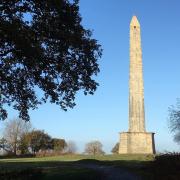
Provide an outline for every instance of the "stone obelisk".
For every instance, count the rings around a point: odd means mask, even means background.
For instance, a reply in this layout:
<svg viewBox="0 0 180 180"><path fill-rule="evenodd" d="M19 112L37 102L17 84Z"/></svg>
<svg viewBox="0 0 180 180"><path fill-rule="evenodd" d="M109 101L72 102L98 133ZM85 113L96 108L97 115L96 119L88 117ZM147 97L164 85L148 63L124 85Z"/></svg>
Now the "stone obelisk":
<svg viewBox="0 0 180 180"><path fill-rule="evenodd" d="M130 65L129 88L129 131L120 133L120 138L119 153L122 154L155 154L154 133L152 133L146 132L145 127L145 119L144 100L144 96L143 73L142 58L141 39L140 24L136 16L133 16L133 17L130 24Z"/></svg>

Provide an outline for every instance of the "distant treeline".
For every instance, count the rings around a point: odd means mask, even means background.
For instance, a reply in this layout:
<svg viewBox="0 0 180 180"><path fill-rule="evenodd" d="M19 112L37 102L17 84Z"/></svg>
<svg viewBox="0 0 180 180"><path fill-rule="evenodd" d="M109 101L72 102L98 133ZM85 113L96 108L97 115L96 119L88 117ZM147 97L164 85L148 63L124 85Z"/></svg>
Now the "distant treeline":
<svg viewBox="0 0 180 180"><path fill-rule="evenodd" d="M54 138L52 137L47 133L43 130L35 129L33 129L31 123L25 121L21 119L15 118L16 119L9 120L5 122L5 125L3 131L3 135L1 139L0 140L0 146L1 154L3 157L12 157L16 156L21 157L27 156L25 157L32 156L51 156L65 154L73 154L77 152L77 148L76 144L72 141L68 141L68 143L65 139L61 138ZM103 146L101 142L97 140L92 140L94 141L91 141L85 145L84 154L95 155L104 155L105 153L103 150Z"/></svg>
<svg viewBox="0 0 180 180"><path fill-rule="evenodd" d="M65 139L59 138L52 138L49 134L44 132L44 130L41 130L33 129L31 124L30 122L26 122L20 119L14 119L6 122L3 131L3 135L1 139L0 138L0 143L1 155L8 156L14 156L20 155L18 156L31 155L39 155L39 156L48 154L49 155L59 154L66 153L75 153L76 151L76 147L74 142L66 142Z"/></svg>

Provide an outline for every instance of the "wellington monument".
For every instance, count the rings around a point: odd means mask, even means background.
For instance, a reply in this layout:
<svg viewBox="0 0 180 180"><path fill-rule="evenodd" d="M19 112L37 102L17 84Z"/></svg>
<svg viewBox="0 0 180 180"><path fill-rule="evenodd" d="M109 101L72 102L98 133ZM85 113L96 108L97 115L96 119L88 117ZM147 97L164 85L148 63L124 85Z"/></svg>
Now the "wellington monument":
<svg viewBox="0 0 180 180"><path fill-rule="evenodd" d="M120 133L120 137L119 154L154 154L155 152L154 133L146 132L145 125L145 120L144 99L144 95L143 74L142 57L141 40L140 25L138 21L136 16L133 16L133 17L130 24L130 65L129 88L129 131Z"/></svg>

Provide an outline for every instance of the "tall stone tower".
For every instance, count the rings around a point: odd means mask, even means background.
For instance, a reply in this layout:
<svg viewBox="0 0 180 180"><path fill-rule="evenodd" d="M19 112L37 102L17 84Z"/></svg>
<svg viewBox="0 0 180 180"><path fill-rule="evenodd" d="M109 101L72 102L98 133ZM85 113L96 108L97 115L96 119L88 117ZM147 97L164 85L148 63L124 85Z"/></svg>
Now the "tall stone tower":
<svg viewBox="0 0 180 180"><path fill-rule="evenodd" d="M145 121L144 98L144 93L143 76L142 55L141 42L141 38L140 25L136 16L133 16L133 17L130 24L130 65L129 88L129 131L120 133L120 137L119 154L155 154L154 133L152 133L146 132L145 127Z"/></svg>

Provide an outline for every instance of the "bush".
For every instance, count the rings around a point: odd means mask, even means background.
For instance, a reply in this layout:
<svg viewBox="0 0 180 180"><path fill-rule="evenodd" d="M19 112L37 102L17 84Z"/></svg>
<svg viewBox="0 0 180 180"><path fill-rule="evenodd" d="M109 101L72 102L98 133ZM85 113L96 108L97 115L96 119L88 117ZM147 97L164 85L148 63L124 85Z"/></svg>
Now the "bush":
<svg viewBox="0 0 180 180"><path fill-rule="evenodd" d="M1 154L0 159L13 158L31 158L36 156L32 154L22 154L18 155L12 154L8 154L6 155L2 155Z"/></svg>
<svg viewBox="0 0 180 180"><path fill-rule="evenodd" d="M61 152L63 151L53 151L43 150L45 151L40 151L35 154L36 157L47 157L56 156L63 155L65 154Z"/></svg>
<svg viewBox="0 0 180 180"><path fill-rule="evenodd" d="M155 160L152 165L153 174L154 178L152 179L163 180L179 180L180 178L180 153L165 153L167 154L162 154L155 157Z"/></svg>

